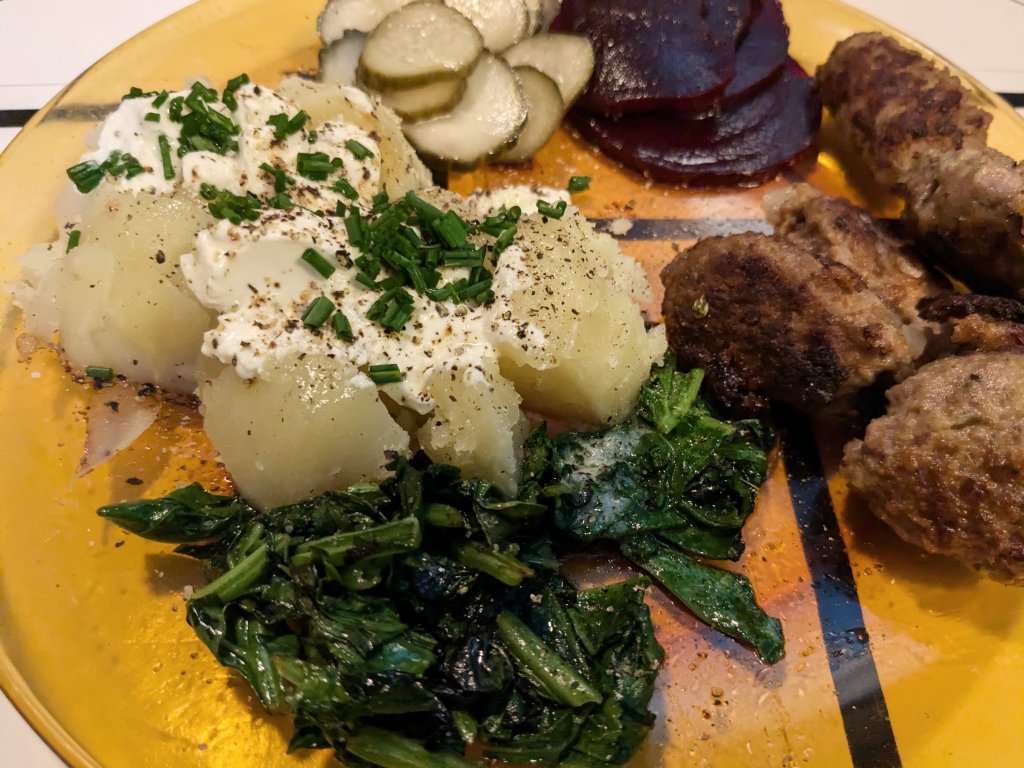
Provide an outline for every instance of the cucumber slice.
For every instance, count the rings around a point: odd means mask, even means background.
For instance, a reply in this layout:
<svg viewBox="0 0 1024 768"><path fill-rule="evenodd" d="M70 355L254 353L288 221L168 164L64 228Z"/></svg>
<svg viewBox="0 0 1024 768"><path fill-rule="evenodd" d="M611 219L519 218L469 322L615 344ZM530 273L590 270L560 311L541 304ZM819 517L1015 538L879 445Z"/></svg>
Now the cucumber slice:
<svg viewBox="0 0 1024 768"><path fill-rule="evenodd" d="M318 18L317 29L325 45L329 45L334 42L342 39L348 31L368 33L374 30L386 16L411 2L413 0L330 0Z"/></svg>
<svg viewBox="0 0 1024 768"><path fill-rule="evenodd" d="M539 22L538 31L547 31L551 23L558 14L560 10L562 0L540 0L541 6L540 18Z"/></svg>
<svg viewBox="0 0 1024 768"><path fill-rule="evenodd" d="M543 4L544 0L524 0L528 18L528 34L532 35L540 31L543 15Z"/></svg>
<svg viewBox="0 0 1024 768"><path fill-rule="evenodd" d="M441 3L428 0L422 0L405 6L387 16L369 35L360 60L359 75L364 82L380 90L412 87L446 79L461 79L470 71L483 50L483 41L479 32L465 16Z"/></svg>
<svg viewBox="0 0 1024 768"><path fill-rule="evenodd" d="M466 80L442 80L415 88L384 91L380 92L382 102L405 119L410 121L421 120L446 112L453 108L463 96L466 88Z"/></svg>
<svg viewBox="0 0 1024 768"><path fill-rule="evenodd" d="M529 16L524 0L442 0L445 4L466 16L481 33L486 49L496 53L503 51L525 37L529 32Z"/></svg>
<svg viewBox="0 0 1024 768"><path fill-rule="evenodd" d="M410 142L430 164L443 167L470 168L487 158L501 151L515 141L527 118L525 101L520 84L514 72L505 62L489 53L484 53L468 79L465 95L450 113L422 122L405 125L406 135Z"/></svg>
<svg viewBox="0 0 1024 768"><path fill-rule="evenodd" d="M495 159L499 162L521 162L529 159L546 144L561 123L565 110L557 84L549 77L533 67L516 67L514 71L521 84L528 111L527 120L513 145L499 154Z"/></svg>
<svg viewBox="0 0 1024 768"><path fill-rule="evenodd" d="M504 52L503 57L513 66L532 66L547 75L557 83L566 109L572 105L582 92L591 76L594 66L594 54L590 41L582 36L557 33L546 33L524 39Z"/></svg>
<svg viewBox="0 0 1024 768"><path fill-rule="evenodd" d="M321 82L339 83L345 85L355 85L358 63L368 35L363 32L348 30L342 37L321 49L319 57L320 65L319 78Z"/></svg>

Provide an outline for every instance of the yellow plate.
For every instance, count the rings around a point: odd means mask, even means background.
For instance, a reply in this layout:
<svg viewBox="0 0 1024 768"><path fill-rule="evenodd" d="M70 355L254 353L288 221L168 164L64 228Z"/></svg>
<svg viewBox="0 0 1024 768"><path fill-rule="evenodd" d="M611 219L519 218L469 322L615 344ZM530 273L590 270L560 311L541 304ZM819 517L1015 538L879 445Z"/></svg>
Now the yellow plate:
<svg viewBox="0 0 1024 768"><path fill-rule="evenodd" d="M659 635L669 654L655 699L659 723L634 765L822 766L1003 766L1024 756L1021 692L1024 684L1024 629L1019 618L1024 592L983 580L955 564L902 546L885 528L845 500L845 489L833 474L843 435L820 436L827 486L805 427L790 424L785 461L777 465L747 532L749 547L741 565L753 580L765 609L783 618L788 658L772 668L760 664L748 650L710 631L660 595L652 599ZM20 323L6 295L0 301L0 423L5 445L0 470L0 684L28 720L72 766L289 766L328 763L325 752L285 756L287 723L263 717L241 682L216 665L184 622L181 589L202 579L194 565L163 547L121 534L95 517L94 508L111 501L165 491L196 476L211 484L223 479L194 418L169 409L135 446L83 479L75 476L84 436L82 413L94 393L68 381L56 358L46 351L23 363L14 349ZM98 108L115 102L130 85L168 89L201 72L220 83L244 70L256 80L273 84L284 72L316 67L315 17L324 0L203 0L127 43L92 68L36 117L0 158L0 283L15 278L17 255L54 235L53 203L67 167L77 160ZM451 180L457 190L527 179L563 185L571 174L593 175L592 190L577 198L587 215L638 220L624 246L654 272L711 219L757 218L763 190L698 193L648 185L562 132L529 168L510 173L494 168ZM891 29L833 0L785 0L794 56L808 69L821 62L836 41L856 31ZM851 186L832 152L826 123L820 162L789 174L863 201L865 191ZM995 112L991 143L1009 154L1024 155L1024 121L963 73ZM886 200L870 199L878 211L889 207Z"/></svg>

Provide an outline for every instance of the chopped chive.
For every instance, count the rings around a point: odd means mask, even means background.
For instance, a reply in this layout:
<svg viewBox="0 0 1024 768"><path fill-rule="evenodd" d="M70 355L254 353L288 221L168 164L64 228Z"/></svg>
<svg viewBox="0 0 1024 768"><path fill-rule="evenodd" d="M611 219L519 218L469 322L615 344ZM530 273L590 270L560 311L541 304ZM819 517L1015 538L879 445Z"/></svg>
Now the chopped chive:
<svg viewBox="0 0 1024 768"><path fill-rule="evenodd" d="M496 258L499 255L511 245L514 240L517 231L515 226L511 226L503 231L496 239L492 247L492 252Z"/></svg>
<svg viewBox="0 0 1024 768"><path fill-rule="evenodd" d="M349 239L352 244L359 248L363 248L366 241L365 225L358 209L353 206L344 222Z"/></svg>
<svg viewBox="0 0 1024 768"><path fill-rule="evenodd" d="M325 323L335 309L335 305L329 299L324 296L319 296L308 305L301 317L301 321L306 327L313 328L319 328Z"/></svg>
<svg viewBox="0 0 1024 768"><path fill-rule="evenodd" d="M294 203L288 194L282 192L277 194L267 200L267 205L272 208L283 210L289 210L294 207Z"/></svg>
<svg viewBox="0 0 1024 768"><path fill-rule="evenodd" d="M480 301L481 296L490 290L492 283L492 279L485 279L466 287L459 291L458 295L461 300L466 301L476 300Z"/></svg>
<svg viewBox="0 0 1024 768"><path fill-rule="evenodd" d="M465 223L454 211L449 210L431 223L433 230L442 241L451 249L457 249L467 243Z"/></svg>
<svg viewBox="0 0 1024 768"><path fill-rule="evenodd" d="M77 164L67 169L67 174L80 193L87 193L93 190L100 184L104 177L104 172L100 165L93 160L88 160Z"/></svg>
<svg viewBox="0 0 1024 768"><path fill-rule="evenodd" d="M141 88L133 86L129 89L128 93L122 96L122 101L146 97L157 96L156 92L144 92Z"/></svg>
<svg viewBox="0 0 1024 768"><path fill-rule="evenodd" d="M282 169L277 168L264 161L259 168L269 174L274 180L275 193L282 193L286 191L287 186L295 184L295 181Z"/></svg>
<svg viewBox="0 0 1024 768"><path fill-rule="evenodd" d="M66 249L66 253L68 253L80 244L81 236L81 232L76 229L70 232L69 235Z"/></svg>
<svg viewBox="0 0 1024 768"><path fill-rule="evenodd" d="M283 139L292 134L296 133L303 128L308 120L308 114L303 110L301 110L290 118L286 113L281 113L273 115L267 120L267 124L273 126L275 130L275 137L278 139Z"/></svg>
<svg viewBox="0 0 1024 768"><path fill-rule="evenodd" d="M382 191L372 196L371 200L372 204L371 211L373 213L380 213L389 207L389 198L386 191Z"/></svg>
<svg viewBox="0 0 1024 768"><path fill-rule="evenodd" d="M238 109L238 104L234 93L241 87L250 82L248 75L244 73L227 81L221 100L230 110L234 111Z"/></svg>
<svg viewBox="0 0 1024 768"><path fill-rule="evenodd" d="M87 366L85 369L85 375L99 381L109 381L113 379L114 373L112 368L101 366Z"/></svg>
<svg viewBox="0 0 1024 768"><path fill-rule="evenodd" d="M349 139L346 143L346 148L359 160L364 160L374 156L374 153L355 139Z"/></svg>
<svg viewBox="0 0 1024 768"><path fill-rule="evenodd" d="M310 130L307 135L307 139L309 144L315 144L318 139L318 135L316 130Z"/></svg>
<svg viewBox="0 0 1024 768"><path fill-rule="evenodd" d="M318 153L298 153L296 164L299 174L306 178L316 181L325 181L328 177L335 169L330 159L326 154L317 152Z"/></svg>
<svg viewBox="0 0 1024 768"><path fill-rule="evenodd" d="M345 179L340 179L332 187L333 191L337 192L350 200L354 200L358 199L359 195L356 189Z"/></svg>
<svg viewBox="0 0 1024 768"><path fill-rule="evenodd" d="M178 96L171 100L168 109L168 113L171 120L175 122L181 122L184 104L184 97Z"/></svg>
<svg viewBox="0 0 1024 768"><path fill-rule="evenodd" d="M337 338L344 340L352 340L354 337L350 323L346 316L339 310L332 316L332 322Z"/></svg>
<svg viewBox="0 0 1024 768"><path fill-rule="evenodd" d="M539 213L553 219L561 219L567 207L567 203L563 200L558 202L555 206L542 200L537 201L537 208Z"/></svg>
<svg viewBox="0 0 1024 768"><path fill-rule="evenodd" d="M368 376L374 383L379 384L396 383L402 380L402 374L397 364L380 364L369 366Z"/></svg>
<svg viewBox="0 0 1024 768"><path fill-rule="evenodd" d="M172 161L170 143L168 137L163 134L159 134L158 141L163 169L163 175L166 180L174 179L176 174Z"/></svg>
<svg viewBox="0 0 1024 768"><path fill-rule="evenodd" d="M329 278L337 269L318 252L314 248L309 248L302 254L301 259L308 264L320 274L323 278Z"/></svg>
<svg viewBox="0 0 1024 768"><path fill-rule="evenodd" d="M335 212L335 216L340 217L344 217L346 214L346 205L339 200L336 205Z"/></svg>
<svg viewBox="0 0 1024 768"><path fill-rule="evenodd" d="M243 73L229 80L226 85L226 90L234 92L244 85L249 84L251 81L249 77L246 73Z"/></svg>
<svg viewBox="0 0 1024 768"><path fill-rule="evenodd" d="M589 187L591 179L589 176L572 176L569 180L567 188L570 193L577 193L585 191L590 188Z"/></svg>
<svg viewBox="0 0 1024 768"><path fill-rule="evenodd" d="M439 209L418 197L411 189L404 197L405 202L413 208L424 223L429 223L441 217L442 213Z"/></svg>
<svg viewBox="0 0 1024 768"><path fill-rule="evenodd" d="M144 121L149 122L160 122L161 118L160 114L157 112L148 112L144 117Z"/></svg>
<svg viewBox="0 0 1024 768"><path fill-rule="evenodd" d="M483 265L484 255L482 251L475 250L460 250L446 251L442 252L442 265L448 267L466 267L468 268L479 267Z"/></svg>
<svg viewBox="0 0 1024 768"><path fill-rule="evenodd" d="M217 100L218 96L217 92L214 88L206 86L199 81L194 81L190 90L190 95L195 95L206 102L212 102Z"/></svg>
<svg viewBox="0 0 1024 768"><path fill-rule="evenodd" d="M153 107L159 109L166 102L170 95L167 90L162 90L154 99L152 103Z"/></svg>
<svg viewBox="0 0 1024 768"><path fill-rule="evenodd" d="M358 272L355 278L356 282L357 282L372 290L377 290L378 286L374 279L361 272Z"/></svg>

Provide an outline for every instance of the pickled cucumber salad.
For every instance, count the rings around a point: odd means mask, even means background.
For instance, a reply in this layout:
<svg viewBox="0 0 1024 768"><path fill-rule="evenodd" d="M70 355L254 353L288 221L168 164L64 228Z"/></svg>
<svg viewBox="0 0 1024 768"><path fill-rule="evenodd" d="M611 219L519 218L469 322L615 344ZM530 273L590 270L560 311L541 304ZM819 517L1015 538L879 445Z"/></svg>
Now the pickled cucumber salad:
<svg viewBox="0 0 1024 768"><path fill-rule="evenodd" d="M467 476L488 480L511 495L517 488L526 423L522 408L582 424L608 425L625 419L651 366L666 352L662 329L647 330L637 303L649 299L649 286L640 267L585 221L563 190L519 187L465 198L434 188L389 108L355 88L287 79L275 90L253 83L243 74L219 90L202 81L178 92L132 90L94 134L94 147L68 170L69 185L57 207L61 238L24 256L24 280L14 289L30 334L49 343L54 337L71 368L199 396L208 434L244 497L262 509L383 476L386 455L425 452L432 460L458 465Z"/></svg>

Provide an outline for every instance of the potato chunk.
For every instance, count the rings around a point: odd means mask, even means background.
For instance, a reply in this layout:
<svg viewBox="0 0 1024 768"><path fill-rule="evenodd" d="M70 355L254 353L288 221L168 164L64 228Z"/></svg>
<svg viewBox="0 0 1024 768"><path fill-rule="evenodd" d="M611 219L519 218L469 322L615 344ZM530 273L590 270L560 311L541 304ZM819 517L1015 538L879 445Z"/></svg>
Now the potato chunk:
<svg viewBox="0 0 1024 768"><path fill-rule="evenodd" d="M442 369L435 372L428 385L428 392L437 405L417 434L422 448L434 462L451 464L461 468L464 476L488 480L508 494L514 494L518 483L522 446L527 430L527 423L519 408L521 400L511 382L501 376L496 361L486 360L483 365L457 366L455 370Z"/></svg>
<svg viewBox="0 0 1024 768"><path fill-rule="evenodd" d="M652 364L661 360L666 348L663 329L646 330L641 312L623 288L625 269L614 260L626 258L607 246L575 208L569 208L561 219L532 216L522 218L514 245L501 255L495 278L495 316L513 319L514 333L507 324L493 324L502 374L512 380L528 408L597 426L618 422L629 413Z"/></svg>
<svg viewBox="0 0 1024 768"><path fill-rule="evenodd" d="M259 379L245 381L227 366L199 385L207 433L235 481L240 493L257 507L265 509L348 486L358 481L383 477L386 451L407 452L410 438L394 421L378 396L377 388L350 363L320 355L306 355L301 361L296 358L268 361Z"/></svg>
<svg viewBox="0 0 1024 768"><path fill-rule="evenodd" d="M336 84L315 83L298 77L287 77L276 88L280 95L291 99L310 115L314 123L330 120L350 123L377 138L381 151L381 184L392 200L410 191L431 185L431 175L403 134L400 119L391 109L383 105L379 99L353 87Z"/></svg>
<svg viewBox="0 0 1024 768"><path fill-rule="evenodd" d="M211 317L189 290L180 271L180 256L191 249L195 234L212 220L201 204L185 196L173 197L118 191L105 186L85 200L80 226L82 244L63 257L56 299L61 346L68 360L77 367L92 365L108 366L133 381L152 383L169 390L190 393L195 387L194 369L204 332L211 326Z"/></svg>

